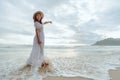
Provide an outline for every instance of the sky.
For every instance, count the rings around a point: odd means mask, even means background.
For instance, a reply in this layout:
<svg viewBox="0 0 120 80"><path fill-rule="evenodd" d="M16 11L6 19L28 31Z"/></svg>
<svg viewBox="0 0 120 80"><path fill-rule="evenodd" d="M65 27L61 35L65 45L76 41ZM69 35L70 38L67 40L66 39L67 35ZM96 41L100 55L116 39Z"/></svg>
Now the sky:
<svg viewBox="0 0 120 80"><path fill-rule="evenodd" d="M45 45L90 45L96 42L96 41L111 37L112 38L120 38L120 4L119 6L120 0L0 0L0 43L7 44L33 44L33 38L35 34L35 32L33 20L33 16L34 12L38 11L42 11L44 13L44 17L43 22L51 20L53 24L48 24L44 25L45 41Z"/></svg>

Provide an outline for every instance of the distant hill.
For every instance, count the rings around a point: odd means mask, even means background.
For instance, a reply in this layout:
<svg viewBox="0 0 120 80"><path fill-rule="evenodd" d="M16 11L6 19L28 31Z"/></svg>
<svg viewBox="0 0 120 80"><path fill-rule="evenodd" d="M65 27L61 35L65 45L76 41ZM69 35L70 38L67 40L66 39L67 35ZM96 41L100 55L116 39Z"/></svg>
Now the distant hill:
<svg viewBox="0 0 120 80"><path fill-rule="evenodd" d="M107 46L120 46L120 38L106 38L106 39L98 41L94 44L92 45L96 45Z"/></svg>

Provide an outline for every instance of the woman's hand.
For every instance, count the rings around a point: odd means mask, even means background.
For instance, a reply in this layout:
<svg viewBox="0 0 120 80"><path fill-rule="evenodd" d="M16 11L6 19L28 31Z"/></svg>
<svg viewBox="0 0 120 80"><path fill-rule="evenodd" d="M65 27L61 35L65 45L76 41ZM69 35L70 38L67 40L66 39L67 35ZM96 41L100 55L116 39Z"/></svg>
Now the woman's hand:
<svg viewBox="0 0 120 80"><path fill-rule="evenodd" d="M52 21L50 21L48 22L52 24Z"/></svg>
<svg viewBox="0 0 120 80"><path fill-rule="evenodd" d="M52 25L52 21L45 21L44 24L51 23Z"/></svg>
<svg viewBox="0 0 120 80"><path fill-rule="evenodd" d="M40 45L42 43L41 40L38 40L38 44Z"/></svg>

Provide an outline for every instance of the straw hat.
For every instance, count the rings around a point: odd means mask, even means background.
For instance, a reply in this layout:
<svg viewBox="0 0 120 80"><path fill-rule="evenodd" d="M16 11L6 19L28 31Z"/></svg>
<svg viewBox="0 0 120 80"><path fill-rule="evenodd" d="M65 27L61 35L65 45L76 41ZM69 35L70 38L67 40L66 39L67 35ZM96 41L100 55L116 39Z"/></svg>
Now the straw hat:
<svg viewBox="0 0 120 80"><path fill-rule="evenodd" d="M33 19L35 20L36 19L36 15L39 14L42 16L43 19L44 15L42 11L36 11L33 15Z"/></svg>

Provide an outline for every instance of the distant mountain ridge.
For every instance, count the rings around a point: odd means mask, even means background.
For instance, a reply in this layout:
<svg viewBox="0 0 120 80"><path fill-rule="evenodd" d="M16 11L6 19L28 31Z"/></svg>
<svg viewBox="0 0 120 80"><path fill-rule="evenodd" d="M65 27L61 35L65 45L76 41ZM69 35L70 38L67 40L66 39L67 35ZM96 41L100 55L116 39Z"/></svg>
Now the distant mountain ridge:
<svg viewBox="0 0 120 80"><path fill-rule="evenodd" d="M94 44L92 45L96 45L107 46L120 46L120 38L106 38L106 39L98 41Z"/></svg>

